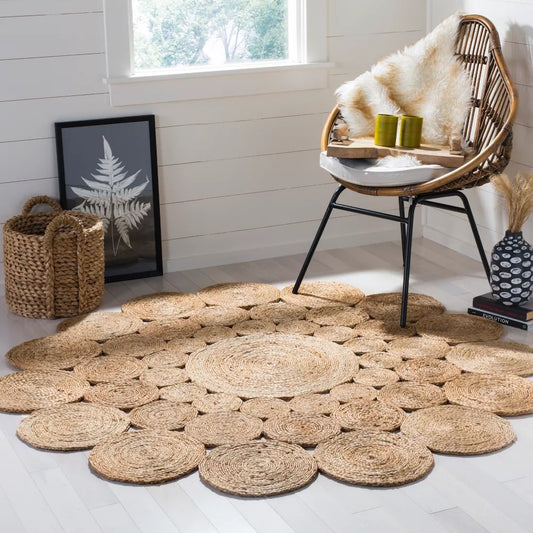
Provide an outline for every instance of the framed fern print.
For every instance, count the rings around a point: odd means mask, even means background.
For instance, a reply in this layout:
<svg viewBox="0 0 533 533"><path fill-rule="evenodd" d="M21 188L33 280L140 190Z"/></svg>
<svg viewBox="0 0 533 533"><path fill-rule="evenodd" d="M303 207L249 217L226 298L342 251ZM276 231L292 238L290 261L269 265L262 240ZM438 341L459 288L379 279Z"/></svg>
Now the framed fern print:
<svg viewBox="0 0 533 533"><path fill-rule="evenodd" d="M125 117L55 123L56 141L61 204L64 209L88 212L101 218L104 225L105 263L105 280L110 282L158 275L162 275L162 258L154 115Z"/></svg>

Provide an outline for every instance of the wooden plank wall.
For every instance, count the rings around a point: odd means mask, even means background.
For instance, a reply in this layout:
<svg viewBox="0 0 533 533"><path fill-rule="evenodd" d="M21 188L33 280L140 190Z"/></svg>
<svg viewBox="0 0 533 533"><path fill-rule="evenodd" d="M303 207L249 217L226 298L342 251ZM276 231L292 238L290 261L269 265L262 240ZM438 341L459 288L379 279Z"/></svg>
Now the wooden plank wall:
<svg viewBox="0 0 533 533"><path fill-rule="evenodd" d="M428 0L428 19L432 28L456 9L466 12L484 15L494 23L498 30L502 44L502 50L518 92L519 100L519 108L513 131L513 149L511 161L505 172L512 176L518 172L527 173L533 172L533 71L533 2L525 0L452 0L448 2ZM477 259L477 251L466 218L460 215L428 208L423 225L423 235L444 245ZM502 238L507 227L503 200L490 184L471 190L467 193L477 220L483 242L487 253ZM533 219L529 219L524 228L524 236L529 242L533 242Z"/></svg>
<svg viewBox="0 0 533 533"><path fill-rule="evenodd" d="M348 0L328 0L328 34L329 60L334 63L327 88L322 90L114 108L110 106L105 84L105 56L102 0L3 0L0 4L0 224L19 212L26 199L39 193L59 197L53 122L151 113L156 114L164 259L166 271L207 266L307 250L335 184L318 166L318 146L322 124L334 101L334 88L361 73L381 57L419 39L426 31L426 0L376 0L371 3ZM396 225L383 221L363 220L344 213L335 216L324 237L323 248L381 241L397 237ZM373 199L358 197L367 206L377 205ZM394 201L385 206L394 209Z"/></svg>

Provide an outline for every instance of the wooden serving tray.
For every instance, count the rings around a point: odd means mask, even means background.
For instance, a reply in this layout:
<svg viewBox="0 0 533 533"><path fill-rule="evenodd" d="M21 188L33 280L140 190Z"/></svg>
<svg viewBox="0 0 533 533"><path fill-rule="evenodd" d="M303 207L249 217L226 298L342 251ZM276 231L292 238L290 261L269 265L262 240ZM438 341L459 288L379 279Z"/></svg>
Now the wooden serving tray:
<svg viewBox="0 0 533 533"><path fill-rule="evenodd" d="M388 147L376 146L372 137L361 137L340 141L332 141L327 148L327 155L330 156L344 158L375 158L393 155L407 154L415 157L423 164L437 164L445 167L456 168L460 167L464 163L465 159L464 154L451 154L449 146L445 146L424 144L417 148Z"/></svg>

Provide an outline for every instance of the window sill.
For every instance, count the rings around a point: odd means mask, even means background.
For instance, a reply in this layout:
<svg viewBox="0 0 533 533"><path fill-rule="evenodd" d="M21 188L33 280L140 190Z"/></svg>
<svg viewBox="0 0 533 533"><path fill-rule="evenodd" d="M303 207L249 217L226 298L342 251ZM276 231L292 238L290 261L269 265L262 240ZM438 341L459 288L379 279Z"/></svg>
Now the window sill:
<svg viewBox="0 0 533 533"><path fill-rule="evenodd" d="M251 67L226 68L215 70L201 70L182 73L158 75L144 75L115 78L108 78L104 80L108 86L112 106L124 106L142 104L218 98L326 88L328 83L328 71L334 64L321 61L317 63Z"/></svg>

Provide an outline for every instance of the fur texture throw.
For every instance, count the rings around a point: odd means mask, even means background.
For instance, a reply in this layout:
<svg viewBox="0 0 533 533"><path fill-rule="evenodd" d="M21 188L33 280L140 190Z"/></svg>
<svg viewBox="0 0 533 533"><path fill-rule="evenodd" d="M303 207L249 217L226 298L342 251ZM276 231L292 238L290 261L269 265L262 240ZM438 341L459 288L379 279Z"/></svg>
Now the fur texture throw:
<svg viewBox="0 0 533 533"><path fill-rule="evenodd" d="M468 75L454 55L456 38L461 15L455 14L445 20L424 38L412 45L382 60L354 80L344 84L336 91L337 103L353 137L374 135L375 118L378 113L419 115L424 118L422 136L422 141L426 143L444 145L449 143L451 137L459 137L470 105L471 91L471 83Z"/></svg>

